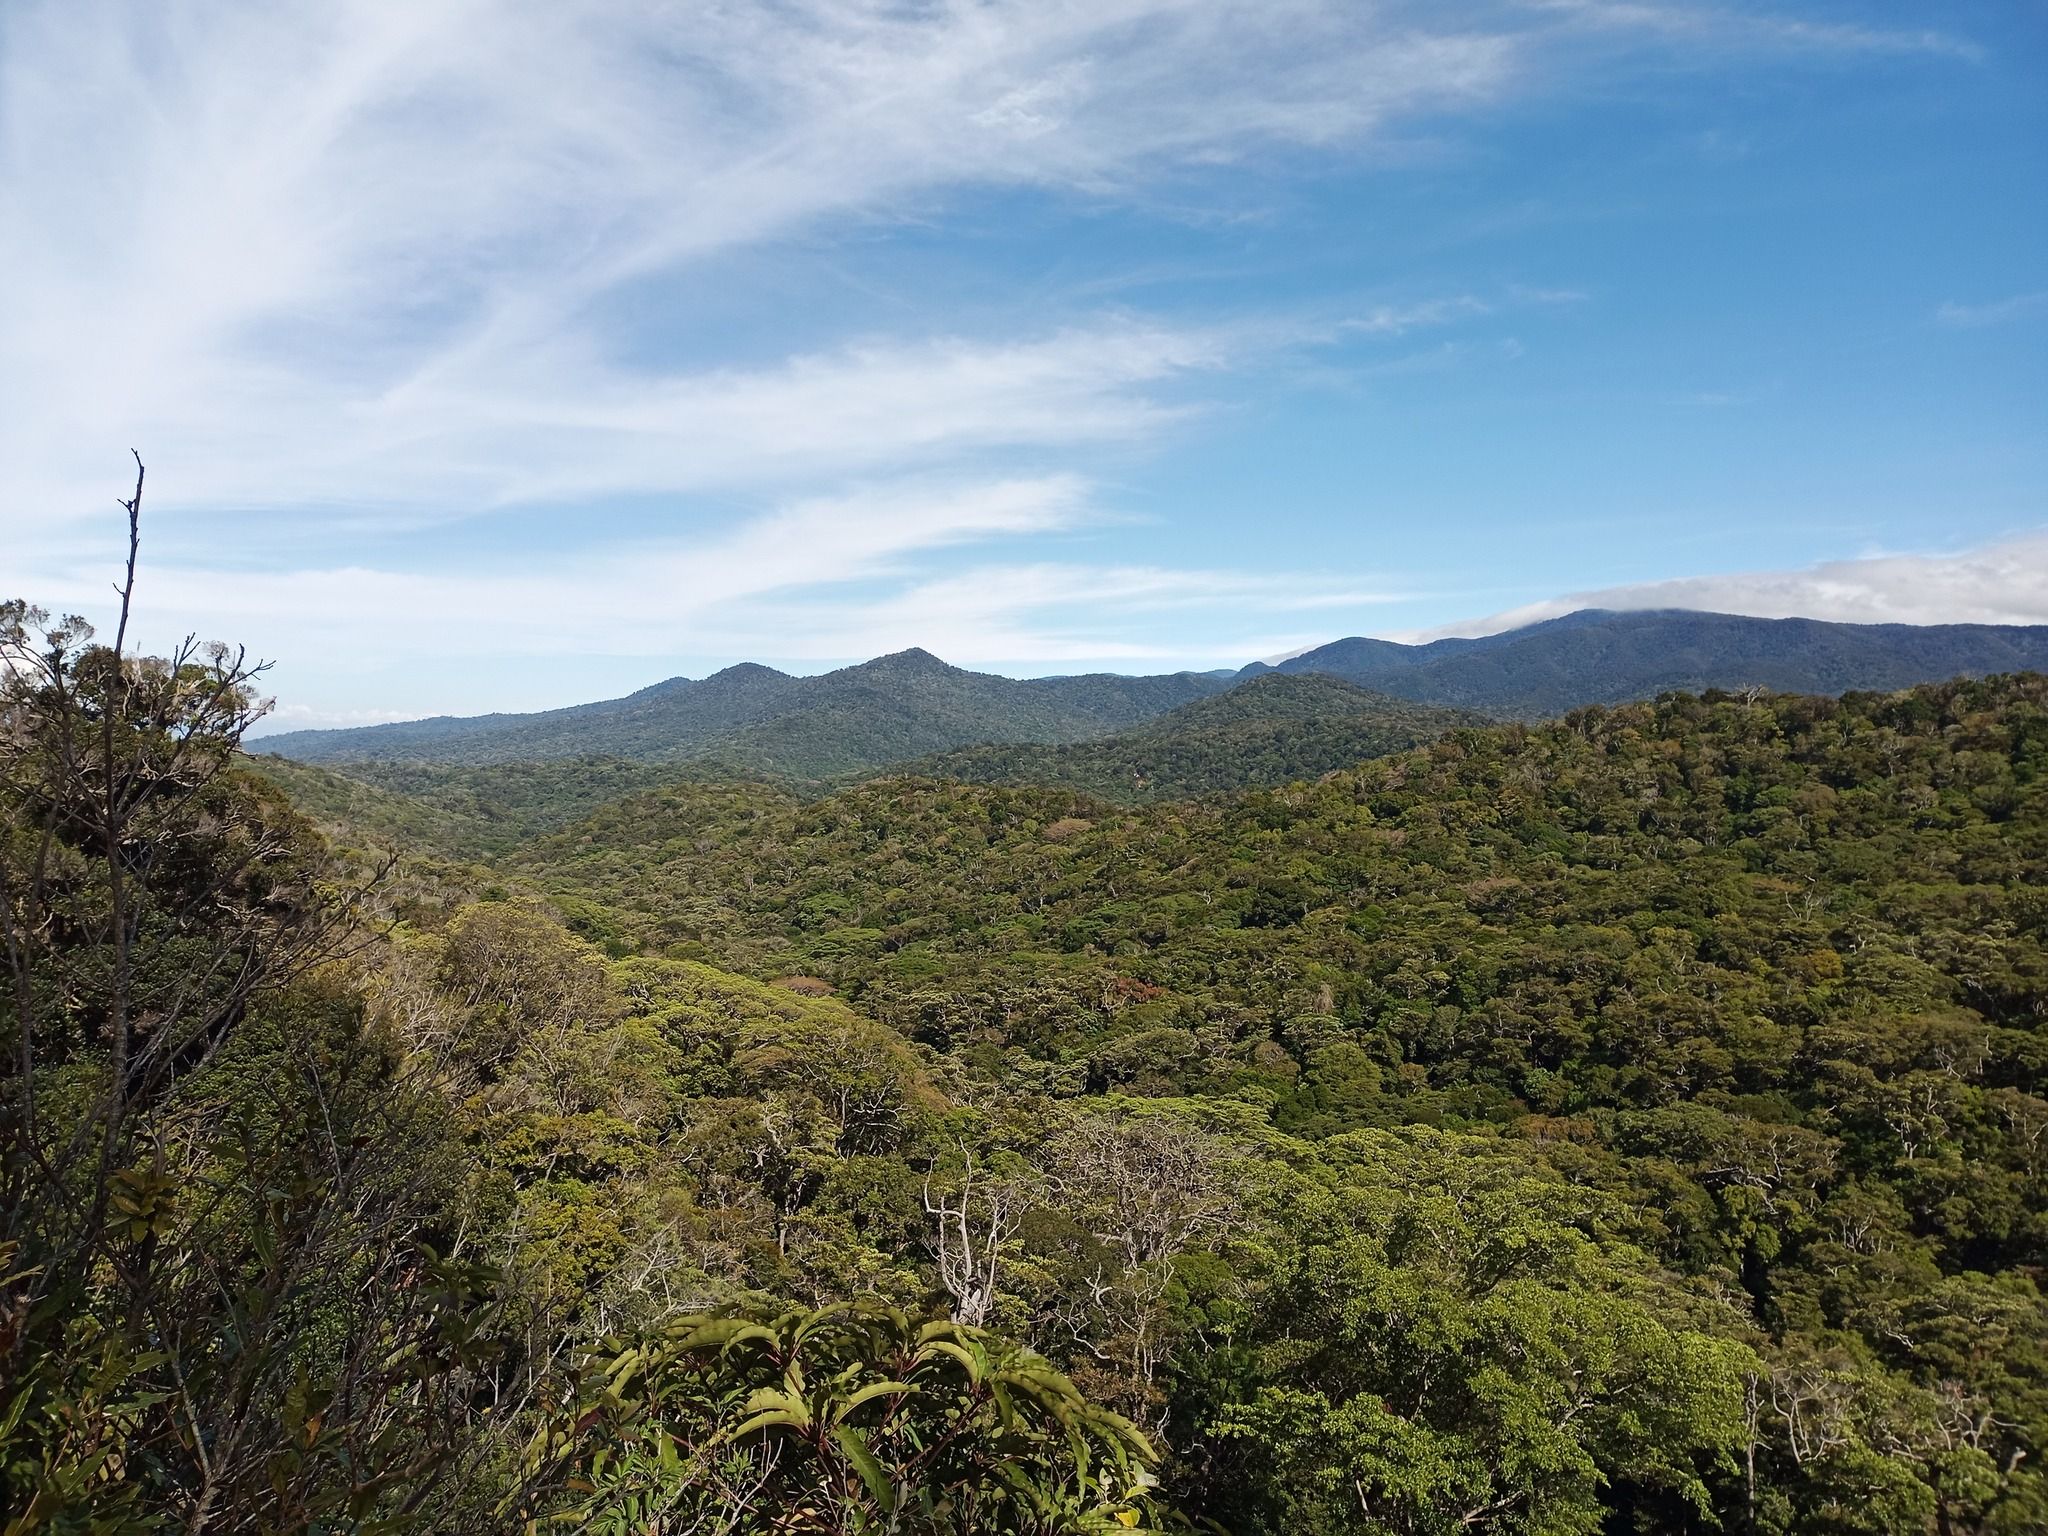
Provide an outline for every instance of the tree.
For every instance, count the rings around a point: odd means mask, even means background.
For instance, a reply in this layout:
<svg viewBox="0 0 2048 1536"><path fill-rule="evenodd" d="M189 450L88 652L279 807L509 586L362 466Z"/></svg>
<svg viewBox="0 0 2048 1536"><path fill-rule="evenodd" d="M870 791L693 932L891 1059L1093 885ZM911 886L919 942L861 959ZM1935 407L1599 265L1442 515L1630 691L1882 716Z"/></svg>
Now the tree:
<svg viewBox="0 0 2048 1536"><path fill-rule="evenodd" d="M926 1174L922 1188L922 1206L931 1223L931 1243L940 1285L950 1299L953 1317L970 1327L986 1325L1002 1294L1005 1261L1027 1213L1042 1196L1038 1180L1030 1170L1015 1169L1003 1174L977 1167L972 1149L962 1144L958 1174L945 1180L936 1168Z"/></svg>
<svg viewBox="0 0 2048 1536"><path fill-rule="evenodd" d="M1172 1295L1183 1255L1221 1242L1238 1210L1229 1173L1227 1143L1170 1111L1146 1116L1118 1112L1077 1115L1046 1151L1054 1207L1068 1222L1064 1247L1071 1285L1050 1303L1053 1328L1077 1354L1090 1388L1157 1432L1163 1426L1167 1408L1157 1382L1179 1341Z"/></svg>
<svg viewBox="0 0 2048 1536"><path fill-rule="evenodd" d="M1442 1536L1489 1532L1594 1533L1621 1507L1655 1530L1712 1512L1710 1477L1727 1468L1743 1433L1743 1373L1757 1362L1742 1345L1705 1334L1659 1307L1657 1276L1640 1254L1589 1237L1600 1204L1582 1192L1526 1173L1483 1144L1425 1134L1409 1140L1369 1135L1345 1139L1361 1163L1331 1193L1304 1206L1301 1245L1261 1303L1252 1391L1213 1424L1215 1505L1268 1530Z"/></svg>
<svg viewBox="0 0 2048 1536"><path fill-rule="evenodd" d="M340 884L310 829L277 794L236 767L242 733L263 710L251 689L262 669L230 649L187 640L164 659L127 652L143 485L139 459L118 628L107 646L76 616L57 621L17 600L0 606L0 934L7 962L0 1025L10 1045L0 1070L0 1492L9 1532L293 1529L379 1517L397 1528L443 1497L469 1451L467 1385L490 1355L490 1271L434 1243L452 1180L436 1120L363 1030L361 1008L338 965L355 943L359 888Z"/></svg>

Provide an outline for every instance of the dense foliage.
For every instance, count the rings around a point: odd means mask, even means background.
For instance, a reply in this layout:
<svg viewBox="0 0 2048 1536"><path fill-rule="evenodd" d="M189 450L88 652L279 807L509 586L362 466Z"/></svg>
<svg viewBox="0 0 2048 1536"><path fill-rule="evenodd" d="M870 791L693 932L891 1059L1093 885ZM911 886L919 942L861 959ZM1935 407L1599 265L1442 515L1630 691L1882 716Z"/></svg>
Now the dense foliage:
<svg viewBox="0 0 2048 1536"><path fill-rule="evenodd" d="M1694 1467L1722 1516L1769 1529L2027 1528L2045 1517L2037 1461L2048 1374L2048 1321L2036 1283L2043 1242L2041 1047L2048 850L2048 711L2038 676L1843 699L1676 697L1540 727L1475 730L1307 787L1131 813L1058 791L887 781L809 805L752 790L681 787L622 802L518 855L531 877L617 926L599 938L819 978L964 1073L962 1092L1085 1106L1105 1094L1228 1104L1267 1135L1305 1138L1272 1160L1295 1170L1357 1137L1449 1136L1589 1205L1565 1229L1593 1238L1603 1264L1640 1254L1641 1279L1600 1285L1662 1300L1623 1330L1637 1340L1681 1324L1756 1356L1698 1422L1740 1430ZM1262 1307L1288 1307L1276 1343L1362 1314L1283 1234L1239 1216L1277 1248L1228 1262L1240 1346L1189 1370L1250 1372L1201 1390L1266 1410L1184 1405L1182 1487L1200 1509L1242 1503L1243 1477L1203 1482L1221 1433L1279 1436L1283 1400L1318 1456L1340 1442L1330 1387L1299 1384L1256 1345ZM1366 1230L1343 1252L1385 1270L1364 1294L1422 1282L1409 1251ZM1454 1512L1459 1521L1498 1497L1509 1456L1466 1443L1490 1494ZM1456 1502L1455 1454L1416 1485ZM1180 1326L1208 1331L1217 1316L1187 1297ZM1372 1385L1363 1402L1399 1414L1400 1395Z"/></svg>
<svg viewBox="0 0 2048 1536"><path fill-rule="evenodd" d="M1062 787L887 778L818 798L759 783L667 783L559 822L638 768L571 762L528 771L494 822L487 781L405 767L380 787L272 765L345 848L338 856L236 755L252 674L224 654L146 663L15 606L0 752L0 912L7 924L0 1258L0 1529L30 1531L1084 1532L1214 1521L1242 1536L1312 1533L2024 1533L2048 1526L2048 1308L2039 1289L2048 1223L2048 679L2020 676L1842 698L1679 695L1541 726L1477 726L1310 783L1131 808ZM371 888L359 849L417 849Z"/></svg>
<svg viewBox="0 0 2048 1536"><path fill-rule="evenodd" d="M609 801L640 790L708 774L698 767L590 757L472 766L405 761L348 763L342 771L262 753L250 758L250 768L285 791L294 807L325 831L347 839L368 840L384 847L428 851L447 858L472 859L505 853L523 841L576 820Z"/></svg>
<svg viewBox="0 0 2048 1536"><path fill-rule="evenodd" d="M335 883L316 838L280 798L233 767L254 674L229 652L188 646L168 660L139 660L18 603L0 606L0 926L8 980L0 1002L0 1398L0 1504L8 1532L352 1528L427 1508L485 1439L463 1433L464 1378L489 1352L490 1276L452 1253L443 1234L464 1174L431 1095L418 1091L362 1027L362 1004L338 968L350 944L352 893Z"/></svg>
<svg viewBox="0 0 2048 1536"><path fill-rule="evenodd" d="M1067 745L984 745L947 753L908 766L907 773L958 782L1056 786L1123 803L1176 799L1306 779L1432 740L1460 726L1481 723L1480 716L1377 695L1328 675L1275 673L1252 678L1225 693L1191 703L1114 737Z"/></svg>
<svg viewBox="0 0 2048 1536"><path fill-rule="evenodd" d="M640 1532L665 1524L690 1531L722 1525L735 1507L776 1510L782 1531L902 1532L904 1536L1055 1536L1059 1533L1161 1528L1162 1512L1151 1495L1153 1450L1133 1425L1089 1403L1062 1374L1010 1343L944 1319L919 1323L895 1307L842 1302L814 1311L751 1310L677 1318L647 1339L598 1352L572 1424L543 1430L534 1448L540 1460L567 1459L583 1495L561 1517L585 1531Z"/></svg>
<svg viewBox="0 0 2048 1536"><path fill-rule="evenodd" d="M1181 707L1119 734L1070 745L981 745L931 757L905 771L961 781L1059 785L1110 799L1135 802L1286 783L1430 740L1480 717L1389 699L1324 675L1270 675ZM818 782L704 757L678 763L584 756L474 765L405 760L348 762L332 768L266 753L250 759L252 767L285 790L296 808L332 835L457 859L494 858L638 790L685 782L713 784L753 780L811 799L873 775L865 770ZM893 747L873 745L862 752L883 756Z"/></svg>
<svg viewBox="0 0 2048 1536"><path fill-rule="evenodd" d="M786 1293L806 1268L788 1256L821 1221L827 1180L860 1210L880 1193L834 1167L863 1155L882 1164L945 1120L949 1104L902 1040L836 1004L661 960L609 966L542 910L495 901L458 904L435 934L401 930L370 947L345 870L274 791L236 766L256 672L217 647L150 661L95 642L89 626L12 604L0 610L0 927L7 965L0 1072L0 1512L6 1532L491 1531L543 1525L605 1530L1072 1532L1160 1525L1147 1438L1027 1349L988 1331L881 1305L764 1310L754 1278ZM815 1272L812 1293L889 1289L926 1303L938 1287L905 1267L894 1276ZM682 1297L727 1304L724 1317L686 1317Z"/></svg>

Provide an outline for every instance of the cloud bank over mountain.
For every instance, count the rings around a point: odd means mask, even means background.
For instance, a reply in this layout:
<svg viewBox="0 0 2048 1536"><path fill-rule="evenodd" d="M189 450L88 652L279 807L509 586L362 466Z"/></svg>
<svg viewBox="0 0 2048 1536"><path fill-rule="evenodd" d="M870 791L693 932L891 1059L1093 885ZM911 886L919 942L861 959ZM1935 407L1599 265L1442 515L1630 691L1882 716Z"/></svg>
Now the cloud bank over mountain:
<svg viewBox="0 0 2048 1536"><path fill-rule="evenodd" d="M1687 609L1771 618L1807 617L1839 622L1920 624L1977 623L2020 625L2048 624L2048 532L2026 535L1977 549L1945 554L1881 554L1822 563L1801 570L1741 572L1650 581L1564 595L1467 622L1442 626L1406 637L1420 639L1491 634L1588 608L1624 610Z"/></svg>

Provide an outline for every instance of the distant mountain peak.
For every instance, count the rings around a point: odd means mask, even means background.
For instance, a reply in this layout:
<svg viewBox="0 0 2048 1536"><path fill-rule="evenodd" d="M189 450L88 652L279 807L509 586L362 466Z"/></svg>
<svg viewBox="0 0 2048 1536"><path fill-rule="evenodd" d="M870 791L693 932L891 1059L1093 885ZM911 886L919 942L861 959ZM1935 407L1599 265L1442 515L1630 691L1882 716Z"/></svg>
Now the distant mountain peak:
<svg viewBox="0 0 2048 1536"><path fill-rule="evenodd" d="M958 673L963 671L920 647L913 647L878 657L846 670L867 672L914 673Z"/></svg>
<svg viewBox="0 0 2048 1536"><path fill-rule="evenodd" d="M750 661L733 664L707 676L703 681L710 682L725 679L786 678L791 675L762 664Z"/></svg>

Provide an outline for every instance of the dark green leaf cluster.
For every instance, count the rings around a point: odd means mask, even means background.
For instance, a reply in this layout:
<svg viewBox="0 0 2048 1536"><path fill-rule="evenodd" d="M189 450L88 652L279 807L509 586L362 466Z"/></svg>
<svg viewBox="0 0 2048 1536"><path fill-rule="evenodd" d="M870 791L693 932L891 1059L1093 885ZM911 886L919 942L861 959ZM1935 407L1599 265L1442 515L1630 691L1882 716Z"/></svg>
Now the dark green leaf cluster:
<svg viewBox="0 0 2048 1536"><path fill-rule="evenodd" d="M945 1320L919 1322L894 1307L856 1301L783 1313L756 1307L678 1318L636 1341L612 1340L596 1353L581 1392L548 1415L529 1453L541 1463L566 1463L579 1497L551 1517L577 1530L631 1532L704 1526L736 1532L899 1533L903 1536L1045 1536L1167 1527L1171 1520L1153 1497L1155 1452L1134 1425L1094 1405L1046 1361L998 1337Z"/></svg>

